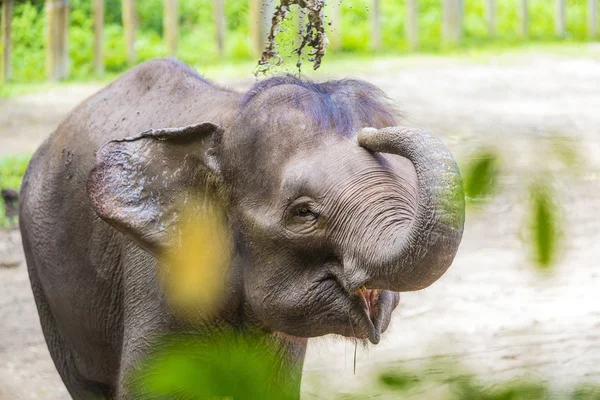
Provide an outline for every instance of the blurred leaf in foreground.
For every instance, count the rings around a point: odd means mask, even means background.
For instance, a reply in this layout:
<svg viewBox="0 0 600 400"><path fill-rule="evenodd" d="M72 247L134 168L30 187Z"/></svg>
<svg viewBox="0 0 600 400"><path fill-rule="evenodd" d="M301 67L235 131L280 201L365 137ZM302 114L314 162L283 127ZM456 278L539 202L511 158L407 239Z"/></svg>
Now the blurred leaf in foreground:
<svg viewBox="0 0 600 400"><path fill-rule="evenodd" d="M162 261L162 276L168 298L175 311L183 317L192 318L197 320L212 314L222 298L222 294L225 289L230 258L230 236L227 225L225 213L215 200L205 197L188 203L180 214L179 223L176 230L173 234L174 240L170 248L164 255Z"/></svg>
<svg viewBox="0 0 600 400"><path fill-rule="evenodd" d="M379 377L380 382L387 387L393 390L400 391L407 390L413 387L420 382L417 376L395 371L386 371L381 373Z"/></svg>
<svg viewBox="0 0 600 400"><path fill-rule="evenodd" d="M166 338L133 378L135 393L143 398L149 398L218 399L249 399L280 400L293 399L297 397L293 387L285 378L289 368L265 336L238 333L221 329L215 329L201 335L173 336Z"/></svg>
<svg viewBox="0 0 600 400"><path fill-rule="evenodd" d="M486 394L485 399L494 400L545 400L549 398L549 391L547 386L540 382L515 382L503 386L490 388L490 390L485 392Z"/></svg>
<svg viewBox="0 0 600 400"><path fill-rule="evenodd" d="M579 146L579 142L573 138L565 137L554 137L551 141L551 150L555 158L571 171L578 172L582 169L585 163L585 159Z"/></svg>
<svg viewBox="0 0 600 400"><path fill-rule="evenodd" d="M571 400L600 400L600 386L587 385L583 384L574 390L571 396Z"/></svg>
<svg viewBox="0 0 600 400"><path fill-rule="evenodd" d="M479 151L470 157L470 162L464 169L464 185L465 195L468 201L473 202L481 202L486 200L494 191L497 187L500 163L498 154L494 151L489 149Z"/></svg>
<svg viewBox="0 0 600 400"><path fill-rule="evenodd" d="M538 267L546 269L553 265L557 258L561 237L560 232L559 215L558 208L552 196L552 192L548 184L544 182L538 182L530 187L529 191L530 197L530 221L529 225L530 235L530 239L534 254L534 259Z"/></svg>
<svg viewBox="0 0 600 400"><path fill-rule="evenodd" d="M535 379L523 378L516 380L482 384L473 374L461 372L462 368L458 365L452 366L442 366L440 370L433 371L430 369L410 372L387 370L378 375L378 379L395 396L383 398L403 398L400 393L414 388L418 390L410 394L406 394L408 398L433 398L441 400L545 400L551 398L550 388L546 382ZM592 393L593 388L586 388L587 392ZM582 397L586 400L589 397Z"/></svg>

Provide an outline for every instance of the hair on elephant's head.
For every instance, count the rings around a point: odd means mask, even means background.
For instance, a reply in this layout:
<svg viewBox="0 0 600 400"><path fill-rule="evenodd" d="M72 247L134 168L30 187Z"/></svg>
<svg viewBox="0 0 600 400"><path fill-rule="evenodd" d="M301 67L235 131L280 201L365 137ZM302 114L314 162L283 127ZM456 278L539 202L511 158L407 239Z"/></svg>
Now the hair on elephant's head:
<svg viewBox="0 0 600 400"><path fill-rule="evenodd" d="M212 186L223 204L240 253L245 309L261 327L294 336L311 337L332 333L378 342L399 300L398 292L422 289L436 281L450 266L461 240L464 221L464 199L459 171L450 153L438 139L423 131L395 125L394 113L381 91L366 82L345 80L316 83L287 76L263 80L238 99L236 114L221 127L204 120L193 126L147 131L136 137L108 142L98 153L98 162L87 185L96 213L150 251L158 254L168 240L166 232L177 220L181 198L192 197L195 192Z"/></svg>

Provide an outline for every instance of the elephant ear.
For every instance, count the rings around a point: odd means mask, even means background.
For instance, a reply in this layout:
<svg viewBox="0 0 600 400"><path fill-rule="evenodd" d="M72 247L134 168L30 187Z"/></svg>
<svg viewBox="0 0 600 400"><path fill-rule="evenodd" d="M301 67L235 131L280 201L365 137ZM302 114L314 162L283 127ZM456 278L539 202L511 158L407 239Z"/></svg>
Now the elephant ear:
<svg viewBox="0 0 600 400"><path fill-rule="evenodd" d="M96 164L89 177L87 186L88 194L95 212L104 220L122 232L133 238L139 245L157 256L170 245L172 229L177 222L180 209L183 205L191 202L208 187L210 181L220 181L220 165L216 150L222 133L219 127L211 123L203 123L186 127L151 130L146 131L135 137L109 141L101 147L97 153Z"/></svg>

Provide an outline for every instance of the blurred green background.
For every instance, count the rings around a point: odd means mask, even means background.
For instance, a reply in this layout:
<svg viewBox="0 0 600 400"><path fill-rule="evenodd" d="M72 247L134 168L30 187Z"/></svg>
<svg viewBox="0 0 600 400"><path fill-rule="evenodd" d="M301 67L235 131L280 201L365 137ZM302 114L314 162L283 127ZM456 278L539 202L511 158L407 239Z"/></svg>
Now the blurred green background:
<svg viewBox="0 0 600 400"><path fill-rule="evenodd" d="M488 36L485 0L464 0L463 37L460 48L510 47L534 42L572 41L579 42L588 40L586 0L568 0L566 12L567 37L559 39L555 33L555 8L552 0L529 0L529 35L525 40L520 33L519 0L496 1L496 34L493 39ZM219 57L215 38L216 32L213 15L213 0L186 0L179 3L180 38L177 57L189 64L204 66L252 59L252 45L249 33L249 0L229 0L225 2L226 35L223 60ZM44 80L45 2L15 3L13 25L13 80L17 82L39 81ZM68 44L70 63L70 78L80 80L93 77L93 29L91 0L70 0L70 22ZM167 55L163 34L163 0L136 1L137 30L135 46L137 62ZM370 0L341 1L341 32L341 53L358 54L373 54L371 42ZM120 0L105 0L104 52L106 71L116 73L127 69L127 63ZM380 0L382 54L403 54L409 50L405 34L406 0ZM420 0L419 5L419 36L421 52L437 53L455 50L442 44L442 0ZM296 29L284 29L279 38L280 43L296 33ZM290 27L294 22L291 17L286 25ZM288 55L294 46L289 46Z"/></svg>

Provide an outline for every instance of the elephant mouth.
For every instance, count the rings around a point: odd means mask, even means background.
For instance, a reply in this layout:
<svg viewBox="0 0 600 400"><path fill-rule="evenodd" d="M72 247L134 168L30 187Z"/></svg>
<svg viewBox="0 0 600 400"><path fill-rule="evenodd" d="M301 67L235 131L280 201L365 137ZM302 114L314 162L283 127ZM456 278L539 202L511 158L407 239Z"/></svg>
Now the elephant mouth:
<svg viewBox="0 0 600 400"><path fill-rule="evenodd" d="M391 313L398 303L399 294L386 290L368 289L364 286L350 295L354 301L356 310L356 325L353 329L353 336L360 338L366 338L373 344L377 344L380 342L381 334L386 330L391 318Z"/></svg>
<svg viewBox="0 0 600 400"><path fill-rule="evenodd" d="M366 321L368 326L366 326L368 333L368 337L371 343L375 344L379 343L381 334L380 329L377 328L376 323L378 315L378 311L375 306L379 295L378 289L368 289L364 286L363 286L354 293L362 302L363 311L367 317Z"/></svg>

